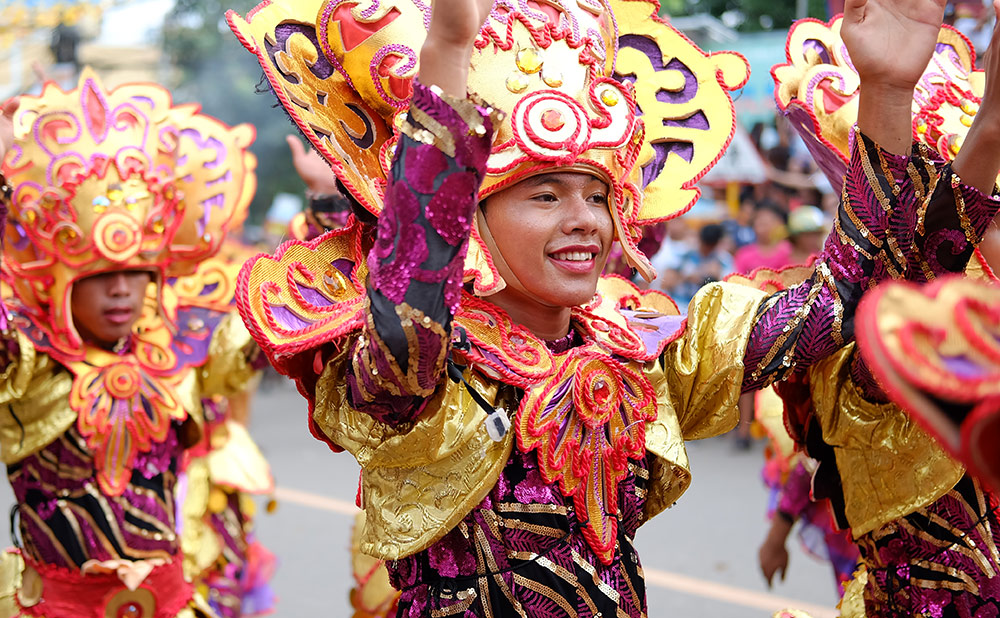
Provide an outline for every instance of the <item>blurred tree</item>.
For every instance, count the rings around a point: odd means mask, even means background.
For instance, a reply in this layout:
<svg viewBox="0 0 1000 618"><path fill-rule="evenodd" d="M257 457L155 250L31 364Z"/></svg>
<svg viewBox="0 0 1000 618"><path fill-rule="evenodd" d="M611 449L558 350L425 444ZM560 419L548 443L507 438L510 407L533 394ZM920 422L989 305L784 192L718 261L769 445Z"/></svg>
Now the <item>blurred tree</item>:
<svg viewBox="0 0 1000 618"><path fill-rule="evenodd" d="M689 15L707 13L719 18L728 26L742 32L751 32L764 30L787 29L796 18L797 2L787 0L783 1L767 0L661 0L661 14L675 16ZM807 0L808 17L827 19L827 0Z"/></svg>
<svg viewBox="0 0 1000 618"><path fill-rule="evenodd" d="M260 0L176 0L175 6L166 18L163 31L163 48L176 68L174 83L170 84L176 102L199 102L205 112L229 124L250 123L257 128L257 138L252 148L258 159L258 187L256 196L251 206L250 221L260 223L277 192L302 193L304 186L293 169L285 135L298 132L280 108L275 108L275 98L267 91L266 80L261 86L266 92L260 94L258 87L263 74L253 55L246 51L230 30L224 16L229 7L244 15Z"/></svg>

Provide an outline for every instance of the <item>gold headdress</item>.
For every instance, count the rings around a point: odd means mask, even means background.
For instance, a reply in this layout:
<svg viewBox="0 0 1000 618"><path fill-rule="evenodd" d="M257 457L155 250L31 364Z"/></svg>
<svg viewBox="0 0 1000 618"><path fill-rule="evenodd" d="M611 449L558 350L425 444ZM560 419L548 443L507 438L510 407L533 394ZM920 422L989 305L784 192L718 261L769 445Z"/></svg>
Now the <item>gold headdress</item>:
<svg viewBox="0 0 1000 618"><path fill-rule="evenodd" d="M649 279L654 275L647 259L636 247L642 225L681 215L699 198L696 181L718 160L733 135L735 120L729 91L745 84L749 72L745 59L734 53L706 54L656 16L656 3L645 0L498 0L476 41L469 90L506 114L496 126L492 153L480 195L484 197L543 169L571 166L588 170L610 183L616 232L629 262ZM276 0L262 3L244 19L230 11L229 23L246 47L256 55L278 99L314 147L329 160L342 183L366 209L379 213L391 158L417 70L417 58L430 18L430 5L414 0ZM477 295L491 294L504 286L476 232L466 262L466 280L473 280Z"/></svg>
<svg viewBox="0 0 1000 618"><path fill-rule="evenodd" d="M254 156L247 150L255 135L249 124L231 128L199 111L197 105L174 105L167 90L153 84L129 84L107 92L93 72L85 68L76 89L65 92L49 83L40 95L23 97L14 121L15 144L3 163L3 172L13 189L5 233L3 272L24 311L46 334L50 347L68 358L81 358L85 349L74 327L69 302L73 282L89 275L119 269L150 269L161 277L192 272L200 260L217 252L229 231L242 223L256 185Z"/></svg>
<svg viewBox="0 0 1000 618"><path fill-rule="evenodd" d="M851 130L857 119L860 79L852 64L840 34L843 17L836 17L827 24L810 18L793 23L786 42L787 63L773 67L772 74L776 84L775 95L778 107L803 138L812 155L835 187L840 188L849 162ZM959 31L944 25L940 30L936 48L930 63L916 86L912 105L914 138L928 146L946 160L954 159L978 109L985 86L984 72L975 69L975 52L970 42Z"/></svg>

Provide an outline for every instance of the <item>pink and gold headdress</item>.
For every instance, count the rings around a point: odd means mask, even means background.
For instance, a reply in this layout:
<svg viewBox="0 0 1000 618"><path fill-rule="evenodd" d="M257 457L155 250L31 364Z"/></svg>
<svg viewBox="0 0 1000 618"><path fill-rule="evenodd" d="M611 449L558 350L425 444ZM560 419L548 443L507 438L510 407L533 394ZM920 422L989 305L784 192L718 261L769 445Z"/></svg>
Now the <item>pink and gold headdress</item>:
<svg viewBox="0 0 1000 618"><path fill-rule="evenodd" d="M655 274L637 245L643 225L681 215L699 198L696 182L720 158L734 131L735 117L729 92L745 83L749 73L746 60L734 53L706 54L656 16L657 3L645 0L497 0L476 42L469 91L505 114L496 129L481 198L538 172L560 166L588 170L610 183L616 232L629 262L649 279ZM248 49L255 53L280 102L315 148L327 159L346 188L368 210L378 215L401 120L407 110L418 56L430 18L431 4L416 0L275 0L262 3L244 19L230 11L229 23ZM464 273L479 295L488 295L504 287L481 238L474 231Z"/></svg>
<svg viewBox="0 0 1000 618"><path fill-rule="evenodd" d="M797 21L790 30L786 44L787 62L772 68L777 106L802 137L814 158L835 187L840 187L849 162L853 126L857 120L860 79L852 63L840 34L843 17L839 16L826 23L811 19ZM985 85L984 72L975 69L976 55L971 43L960 33L949 26L942 26L931 61L915 88L912 110L913 136L945 160L953 160L979 108Z"/></svg>
<svg viewBox="0 0 1000 618"><path fill-rule="evenodd" d="M192 273L201 260L217 252L228 232L242 223L256 186L256 158L247 150L256 135L250 125L231 127L200 113L197 105L173 105L169 92L155 84L129 84L107 92L93 71L85 68L76 89L65 92L49 83L40 95L23 97L14 121L15 144L3 163L3 172L13 189L5 233L3 274L31 321L45 331L52 350L69 359L82 358L85 348L74 327L69 302L73 282L89 275L120 269L148 269L162 277Z"/></svg>

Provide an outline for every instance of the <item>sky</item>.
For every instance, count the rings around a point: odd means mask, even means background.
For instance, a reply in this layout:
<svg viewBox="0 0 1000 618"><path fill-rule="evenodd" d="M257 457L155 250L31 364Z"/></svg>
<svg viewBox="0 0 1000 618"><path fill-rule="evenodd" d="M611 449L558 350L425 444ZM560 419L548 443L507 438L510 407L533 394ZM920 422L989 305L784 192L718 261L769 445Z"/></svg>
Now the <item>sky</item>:
<svg viewBox="0 0 1000 618"><path fill-rule="evenodd" d="M98 40L100 44L129 46L133 46L149 42L163 22L164 16L170 11L174 4L174 0L137 0L107 9L104 14L103 26Z"/></svg>

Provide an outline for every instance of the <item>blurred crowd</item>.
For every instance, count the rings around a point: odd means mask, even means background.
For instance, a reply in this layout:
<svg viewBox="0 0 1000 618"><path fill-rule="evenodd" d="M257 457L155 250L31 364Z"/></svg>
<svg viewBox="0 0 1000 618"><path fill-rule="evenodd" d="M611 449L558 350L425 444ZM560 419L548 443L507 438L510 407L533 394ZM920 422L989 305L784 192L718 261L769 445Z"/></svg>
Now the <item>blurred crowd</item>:
<svg viewBox="0 0 1000 618"><path fill-rule="evenodd" d="M751 183L723 179L701 184L702 198L688 214L652 229L647 237L648 248L656 248L651 261L659 276L650 286L661 289L672 297L683 312L697 290L707 283L723 279L733 273L750 273L759 268L778 270L791 266L808 264L813 256L821 250L838 203L839 187L836 192L817 169L802 142L782 117L776 116L773 126L761 122L749 133L765 172L763 182Z"/></svg>

